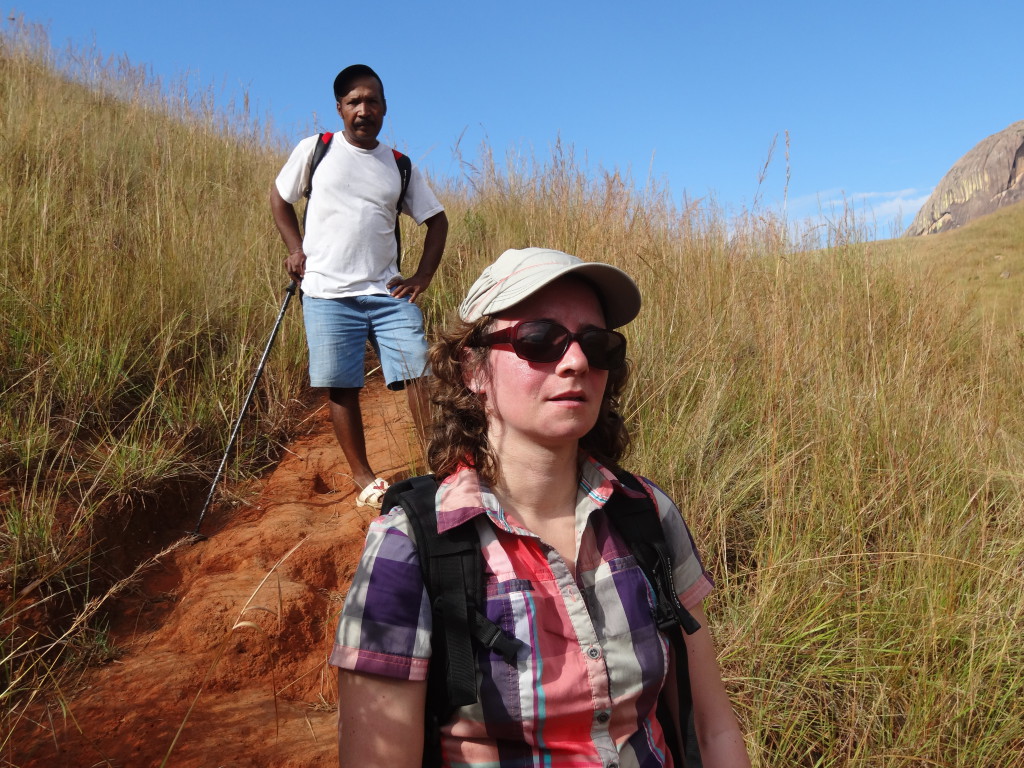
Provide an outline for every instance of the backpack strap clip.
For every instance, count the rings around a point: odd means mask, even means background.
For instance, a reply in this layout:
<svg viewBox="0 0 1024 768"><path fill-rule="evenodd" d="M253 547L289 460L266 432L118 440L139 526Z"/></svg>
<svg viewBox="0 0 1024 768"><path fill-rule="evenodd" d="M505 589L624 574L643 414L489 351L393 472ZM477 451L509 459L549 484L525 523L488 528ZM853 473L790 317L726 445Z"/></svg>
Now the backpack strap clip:
<svg viewBox="0 0 1024 768"><path fill-rule="evenodd" d="M700 630L700 625L680 602L672 582L672 564L666 541L651 542L656 559L653 565L652 573L657 599L656 619L659 629L667 632L680 625L688 635Z"/></svg>
<svg viewBox="0 0 1024 768"><path fill-rule="evenodd" d="M519 652L525 645L521 640L511 637L493 622L476 612L473 616L473 625L471 629L473 635L485 648L498 654L510 665L516 665Z"/></svg>

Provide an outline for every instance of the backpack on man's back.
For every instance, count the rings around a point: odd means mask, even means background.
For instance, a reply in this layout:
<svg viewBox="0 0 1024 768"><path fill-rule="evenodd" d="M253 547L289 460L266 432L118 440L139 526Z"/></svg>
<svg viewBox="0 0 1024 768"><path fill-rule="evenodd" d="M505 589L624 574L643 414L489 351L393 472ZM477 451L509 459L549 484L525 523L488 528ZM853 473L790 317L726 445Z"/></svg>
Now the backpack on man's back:
<svg viewBox="0 0 1024 768"><path fill-rule="evenodd" d="M393 153L401 178L401 187L396 209L395 233L397 249L397 268L401 270L401 237L399 217L401 213L411 177L412 166L409 157L392 148ZM335 134L331 132L323 132L318 135L310 160L306 187L302 192L307 201L303 214L303 232L305 229L305 220L308 209L308 202L312 193L313 176L331 144Z"/></svg>

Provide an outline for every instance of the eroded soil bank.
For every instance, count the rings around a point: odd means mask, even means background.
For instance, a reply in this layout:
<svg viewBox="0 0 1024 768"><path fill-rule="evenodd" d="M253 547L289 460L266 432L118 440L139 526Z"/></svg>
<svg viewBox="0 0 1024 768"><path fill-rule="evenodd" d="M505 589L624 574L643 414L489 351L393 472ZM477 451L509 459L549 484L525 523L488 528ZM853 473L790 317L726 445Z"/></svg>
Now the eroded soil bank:
<svg viewBox="0 0 1024 768"><path fill-rule="evenodd" d="M208 514L202 529L208 538L197 543L183 542L161 559L115 607L111 636L122 652L117 660L88 671L77 691L65 692L67 709L52 706L21 720L1 764L17 766L105 766L127 768L161 765L168 754L167 766L295 767L336 765L336 687L334 670L326 665L335 623L362 547L365 530L374 513L355 507L355 490L323 406L310 415L309 432L289 445L280 464L253 489L238 491L244 500L222 503ZM404 395L386 391L378 377L368 382L362 401L371 463L389 481L407 476L418 460Z"/></svg>

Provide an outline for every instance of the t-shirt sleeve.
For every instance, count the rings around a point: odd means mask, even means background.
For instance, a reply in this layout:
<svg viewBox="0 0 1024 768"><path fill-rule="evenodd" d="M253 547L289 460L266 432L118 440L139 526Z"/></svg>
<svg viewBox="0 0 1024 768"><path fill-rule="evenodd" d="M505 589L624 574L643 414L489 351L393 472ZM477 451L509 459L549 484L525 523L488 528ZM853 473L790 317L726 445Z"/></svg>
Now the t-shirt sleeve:
<svg viewBox="0 0 1024 768"><path fill-rule="evenodd" d="M275 182L278 192L287 203L293 204L301 198L308 183L309 175L309 165L315 143L319 137L312 136L304 139L296 146L276 178Z"/></svg>
<svg viewBox="0 0 1024 768"><path fill-rule="evenodd" d="M330 659L332 665L348 670L414 681L426 679L429 659L432 626L430 610L415 543L410 536L404 511L398 506L390 513L378 518L370 525L363 553L342 610Z"/></svg>
<svg viewBox="0 0 1024 768"><path fill-rule="evenodd" d="M653 494L669 548L673 564L673 579L678 596L683 606L688 609L698 605L714 588L713 578L703 565L693 538L677 506L659 487L646 478L640 478Z"/></svg>
<svg viewBox="0 0 1024 768"><path fill-rule="evenodd" d="M423 172L418 168L414 166L411 173L408 189L403 204L403 211L415 220L418 225L422 224L425 220L443 211L444 207L439 201L427 182Z"/></svg>

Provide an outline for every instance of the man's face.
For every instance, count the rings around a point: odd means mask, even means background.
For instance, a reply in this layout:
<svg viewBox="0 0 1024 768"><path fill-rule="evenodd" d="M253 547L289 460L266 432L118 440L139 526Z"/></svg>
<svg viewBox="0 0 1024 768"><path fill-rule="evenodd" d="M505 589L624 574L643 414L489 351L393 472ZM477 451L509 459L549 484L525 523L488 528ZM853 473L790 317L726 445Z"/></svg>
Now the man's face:
<svg viewBox="0 0 1024 768"><path fill-rule="evenodd" d="M373 149L378 145L377 137L383 126L383 119L386 113L386 106L379 83L372 75L355 80L351 89L337 104L338 112L343 121L345 138L353 145L366 149Z"/></svg>

